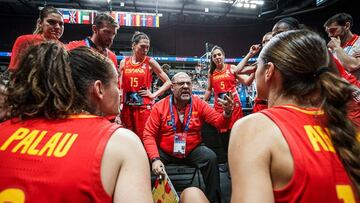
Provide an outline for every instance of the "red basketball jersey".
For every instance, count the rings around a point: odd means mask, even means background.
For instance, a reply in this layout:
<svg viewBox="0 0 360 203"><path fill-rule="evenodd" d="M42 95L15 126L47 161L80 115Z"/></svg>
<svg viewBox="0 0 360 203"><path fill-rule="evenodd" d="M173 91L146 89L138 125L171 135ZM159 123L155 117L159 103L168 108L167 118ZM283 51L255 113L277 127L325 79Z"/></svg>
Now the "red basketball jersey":
<svg viewBox="0 0 360 203"><path fill-rule="evenodd" d="M279 190L274 191L275 202L302 202L307 203L314 202L335 203L360 202L355 197L355 191L343 166L336 153L330 138L329 131L323 124L324 119L324 113L318 109L305 109L290 105L285 105L263 110L261 112L270 118L280 129L290 149L294 162L294 169L293 176L287 186Z"/></svg>
<svg viewBox="0 0 360 203"><path fill-rule="evenodd" d="M230 92L233 94L234 98L234 103L238 103L238 105L240 105L239 98L238 94L236 90L236 80L235 76L231 71L231 65L229 64L225 64L225 68L224 69L220 71L216 69L214 71L210 78L211 80L212 87L214 92L215 100L214 107L217 111L222 112L222 108L220 104L218 104L217 99L221 94L225 93Z"/></svg>
<svg viewBox="0 0 360 203"><path fill-rule="evenodd" d="M14 71L18 68L20 57L21 59L22 54L25 54L28 48L32 46L37 45L45 41L44 37L42 35L36 34L30 34L28 35L23 35L17 38L13 46L11 55L9 67L8 66L9 71Z"/></svg>
<svg viewBox="0 0 360 203"><path fill-rule="evenodd" d="M123 98L126 100L126 94L133 93L135 93L141 90L147 89L150 90L151 88L152 78L152 74L150 70L150 66L149 62L151 58L147 56L143 59L145 60L138 64L133 64L131 58L132 57L129 57L125 58L125 64L121 71L122 79ZM142 104L145 105L152 104L152 100L148 97L144 97L143 100Z"/></svg>
<svg viewBox="0 0 360 203"><path fill-rule="evenodd" d="M77 115L66 119L52 120L40 119L42 118L22 121L10 120L0 123L0 199L6 202L77 202L112 202L112 197L107 194L102 185L100 172L102 156L107 143L112 134L119 126L111 123L104 118L90 115Z"/></svg>

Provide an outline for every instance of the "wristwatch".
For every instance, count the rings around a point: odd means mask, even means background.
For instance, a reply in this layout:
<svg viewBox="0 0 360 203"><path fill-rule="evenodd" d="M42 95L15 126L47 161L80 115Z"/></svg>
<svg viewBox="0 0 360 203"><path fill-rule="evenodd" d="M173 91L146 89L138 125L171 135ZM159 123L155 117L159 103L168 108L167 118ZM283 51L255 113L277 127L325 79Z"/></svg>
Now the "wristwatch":
<svg viewBox="0 0 360 203"><path fill-rule="evenodd" d="M156 161L156 160L160 160L160 157L156 157L152 159L151 162L152 163Z"/></svg>

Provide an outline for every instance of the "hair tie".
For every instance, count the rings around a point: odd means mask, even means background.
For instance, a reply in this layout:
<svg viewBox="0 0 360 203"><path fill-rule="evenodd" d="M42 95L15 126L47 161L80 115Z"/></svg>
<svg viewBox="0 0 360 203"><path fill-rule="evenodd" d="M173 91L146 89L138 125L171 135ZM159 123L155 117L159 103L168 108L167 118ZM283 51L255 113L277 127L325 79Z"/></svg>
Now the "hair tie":
<svg viewBox="0 0 360 203"><path fill-rule="evenodd" d="M325 72L329 72L330 71L328 67L320 67L320 68L316 70L313 74L314 79L315 78L318 78L321 74Z"/></svg>

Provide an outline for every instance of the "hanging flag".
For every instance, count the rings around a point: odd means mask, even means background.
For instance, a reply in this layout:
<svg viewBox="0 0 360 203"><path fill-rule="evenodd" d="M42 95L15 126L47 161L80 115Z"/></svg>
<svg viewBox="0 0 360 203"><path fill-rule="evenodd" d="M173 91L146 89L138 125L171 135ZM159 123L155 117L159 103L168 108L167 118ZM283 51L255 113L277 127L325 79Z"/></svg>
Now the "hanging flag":
<svg viewBox="0 0 360 203"><path fill-rule="evenodd" d="M159 27L159 17L162 15L154 14L139 13L125 12L107 12L120 26L151 27ZM97 13L98 12L90 10L64 9L58 9L63 15L64 23L83 24L93 24Z"/></svg>
<svg viewBox="0 0 360 203"><path fill-rule="evenodd" d="M89 18L89 23L92 24L94 23L94 19L96 15L96 12L90 11Z"/></svg>
<svg viewBox="0 0 360 203"><path fill-rule="evenodd" d="M62 11L64 22L65 23L69 23L70 21L70 12L68 11L64 11L66 10Z"/></svg>
<svg viewBox="0 0 360 203"><path fill-rule="evenodd" d="M118 22L119 26L124 26L125 24L125 14L123 13L118 12L118 17L119 21Z"/></svg>
<svg viewBox="0 0 360 203"><path fill-rule="evenodd" d="M141 26L145 27L146 25L146 18L147 20L146 15L143 14L141 17Z"/></svg>
<svg viewBox="0 0 360 203"><path fill-rule="evenodd" d="M159 23L159 17L157 14L155 17L155 22L154 27L159 27L160 26Z"/></svg>
<svg viewBox="0 0 360 203"><path fill-rule="evenodd" d="M136 14L136 21L135 26L139 27L140 26L141 26L140 22L140 18L141 18L139 14Z"/></svg>
<svg viewBox="0 0 360 203"><path fill-rule="evenodd" d="M131 22L131 26L136 26L136 14L131 14L131 20L132 18Z"/></svg>
<svg viewBox="0 0 360 203"><path fill-rule="evenodd" d="M131 26L131 22L132 18L131 20L131 14L130 13L126 13L126 20L125 25L127 26Z"/></svg>
<svg viewBox="0 0 360 203"><path fill-rule="evenodd" d="M74 25L77 21L77 12L75 11L70 11L70 23L74 23Z"/></svg>
<svg viewBox="0 0 360 203"><path fill-rule="evenodd" d="M90 12L86 11L79 11L78 14L78 21L76 21L80 24L90 24Z"/></svg>
<svg viewBox="0 0 360 203"><path fill-rule="evenodd" d="M149 15L145 18L147 19L147 23L146 26L149 27L153 27L153 16Z"/></svg>

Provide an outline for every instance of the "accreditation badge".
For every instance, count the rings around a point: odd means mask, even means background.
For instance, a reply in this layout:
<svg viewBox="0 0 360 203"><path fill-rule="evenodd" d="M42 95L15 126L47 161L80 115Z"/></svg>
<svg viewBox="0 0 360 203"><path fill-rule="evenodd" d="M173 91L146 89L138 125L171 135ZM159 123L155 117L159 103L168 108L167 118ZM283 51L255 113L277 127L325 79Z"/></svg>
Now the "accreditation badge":
<svg viewBox="0 0 360 203"><path fill-rule="evenodd" d="M185 155L186 141L186 133L175 133L174 138L174 143L173 154L176 155Z"/></svg>

